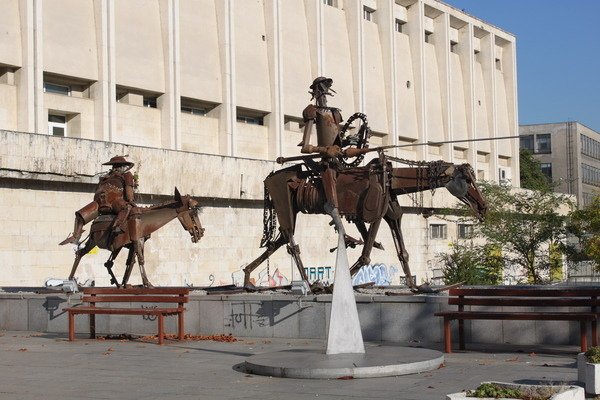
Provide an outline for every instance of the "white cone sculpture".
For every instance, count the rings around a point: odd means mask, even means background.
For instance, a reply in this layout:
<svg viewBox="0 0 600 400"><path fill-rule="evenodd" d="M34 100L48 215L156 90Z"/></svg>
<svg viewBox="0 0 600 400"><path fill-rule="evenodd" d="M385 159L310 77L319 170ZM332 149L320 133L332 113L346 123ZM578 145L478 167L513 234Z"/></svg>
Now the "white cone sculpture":
<svg viewBox="0 0 600 400"><path fill-rule="evenodd" d="M364 345L362 336L351 278L345 244L345 233L340 216L335 209L330 213L338 230L339 235L335 268L334 287L332 298L332 302L326 352L329 355L347 353L365 353Z"/></svg>

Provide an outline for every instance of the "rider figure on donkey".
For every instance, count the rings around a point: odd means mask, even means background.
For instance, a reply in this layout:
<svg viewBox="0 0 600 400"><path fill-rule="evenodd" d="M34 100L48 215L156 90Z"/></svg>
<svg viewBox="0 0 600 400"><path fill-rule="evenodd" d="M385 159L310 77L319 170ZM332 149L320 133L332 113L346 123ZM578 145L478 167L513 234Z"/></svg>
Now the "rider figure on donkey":
<svg viewBox="0 0 600 400"><path fill-rule="evenodd" d="M327 106L327 96L332 96L335 92L331 87L334 80L324 77L317 77L310 86L312 98L316 100L316 105L310 104L303 110L303 119L305 124L302 141L299 145L302 153L309 154L320 153L322 157L320 164L322 181L327 203L334 209L338 209L338 201L336 189L336 183L337 173L340 167L338 158L343 156L342 146L349 144L342 141L340 134L340 124L343 120L339 109ZM313 125L316 125L317 141L317 146L311 145L310 141Z"/></svg>
<svg viewBox="0 0 600 400"><path fill-rule="evenodd" d="M138 236L139 215L141 211L135 203L135 196L134 189L136 185L136 181L130 170L135 164L129 161L123 156L116 156L101 165L108 165L112 166L111 170L101 177L95 191L94 200L90 203L75 213L74 232L60 244L74 243L79 244L84 225L93 220L99 215L117 215L112 227L114 235L124 232L126 223L132 240L136 240Z"/></svg>

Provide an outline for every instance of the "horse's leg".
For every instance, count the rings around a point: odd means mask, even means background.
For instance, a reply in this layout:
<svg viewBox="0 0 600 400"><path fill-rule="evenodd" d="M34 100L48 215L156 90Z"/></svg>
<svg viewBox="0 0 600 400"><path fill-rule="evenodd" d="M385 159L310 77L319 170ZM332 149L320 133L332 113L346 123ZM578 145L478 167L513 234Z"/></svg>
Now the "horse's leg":
<svg viewBox="0 0 600 400"><path fill-rule="evenodd" d="M254 270L272 254L277 250L283 245L289 242L286 236L282 234L276 241L271 243L267 245L267 249L256 259L249 264L243 269L244 273L244 287L250 288L250 273Z"/></svg>
<svg viewBox="0 0 600 400"><path fill-rule="evenodd" d="M300 251L299 246L295 242L292 234L290 231L288 241L289 243L287 247L288 252L292 257L300 273L302 279L310 286L307 275L300 257Z"/></svg>
<svg viewBox="0 0 600 400"><path fill-rule="evenodd" d="M119 284L112 270L113 264L121 249L120 247L112 252L109 258L105 264L104 265L107 269L111 279L110 283L116 285L118 289L119 288Z"/></svg>
<svg viewBox="0 0 600 400"><path fill-rule="evenodd" d="M364 242L366 243L368 239L369 235L364 221L362 220L358 220L354 222L362 237ZM381 250L385 250L384 249L383 245L379 242L373 242L373 247Z"/></svg>
<svg viewBox="0 0 600 400"><path fill-rule="evenodd" d="M135 264L135 252L132 244L129 248L128 255L126 263L126 269L123 278L122 282L122 286L125 287L130 277L133 267Z"/></svg>
<svg viewBox="0 0 600 400"><path fill-rule="evenodd" d="M367 235L365 239L365 243L363 247L361 255L358 259L352 266L350 269L351 276L353 276L365 265L371 264L370 254L376 242L375 241L381 221L381 217L370 224Z"/></svg>
<svg viewBox="0 0 600 400"><path fill-rule="evenodd" d="M68 280L73 280L74 276L75 273L82 257L88 253L94 248L96 244L91 235L90 236L84 247L76 251L74 263L70 274Z"/></svg>
<svg viewBox="0 0 600 400"><path fill-rule="evenodd" d="M400 206L396 200L391 200L386 214L384 217L390 227L399 260L405 275L409 288L413 289L415 285L414 286L412 275L409 266L409 255L405 247L401 230L401 222L402 214Z"/></svg>

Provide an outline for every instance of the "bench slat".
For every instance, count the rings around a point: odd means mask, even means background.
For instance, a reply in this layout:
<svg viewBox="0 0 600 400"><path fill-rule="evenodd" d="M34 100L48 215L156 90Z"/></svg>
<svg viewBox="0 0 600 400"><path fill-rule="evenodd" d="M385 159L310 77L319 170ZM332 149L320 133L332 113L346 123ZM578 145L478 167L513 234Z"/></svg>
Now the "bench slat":
<svg viewBox="0 0 600 400"><path fill-rule="evenodd" d="M568 298L486 298L466 297L462 298L456 297L448 297L448 305L461 305L484 306L499 306L546 307L583 307L600 306L600 299Z"/></svg>
<svg viewBox="0 0 600 400"><path fill-rule="evenodd" d="M72 307L65 310L75 314L111 314L134 315L146 315L169 314L176 314L185 311L185 308L114 308L92 307Z"/></svg>
<svg viewBox="0 0 600 400"><path fill-rule="evenodd" d="M148 295L110 295L90 296L84 295L82 298L82 302L96 303L115 302L127 302L131 303L135 302L137 303L142 302L165 303L185 303L189 301L189 297L170 296Z"/></svg>
<svg viewBox="0 0 600 400"><path fill-rule="evenodd" d="M492 312L470 311L449 311L445 312L438 312L433 315L437 316L441 316L453 319L493 319L520 320L555 320L592 321L597 319L597 314L591 313L576 313L566 312L562 313L558 312L520 312L516 313L506 312Z"/></svg>
<svg viewBox="0 0 600 400"><path fill-rule="evenodd" d="M86 287L82 290L84 295L97 294L111 294L118 295L123 294L146 295L159 295L163 294L180 295L189 295L189 288L181 287L140 288L126 288L104 287Z"/></svg>
<svg viewBox="0 0 600 400"><path fill-rule="evenodd" d="M502 297L506 296L523 297L554 297L558 298L563 297L600 297L600 287L596 288L541 288L533 286L531 287L520 287L516 288L499 286L501 287L488 288L468 287L453 288L449 290L449 296L478 296L482 297L491 296L498 296Z"/></svg>

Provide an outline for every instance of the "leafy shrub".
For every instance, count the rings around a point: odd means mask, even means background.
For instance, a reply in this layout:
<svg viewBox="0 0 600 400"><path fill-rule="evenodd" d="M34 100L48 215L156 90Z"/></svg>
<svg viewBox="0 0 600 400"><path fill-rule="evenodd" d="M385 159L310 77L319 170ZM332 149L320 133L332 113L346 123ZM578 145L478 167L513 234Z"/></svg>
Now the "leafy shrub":
<svg viewBox="0 0 600 400"><path fill-rule="evenodd" d="M593 346L588 349L585 353L586 358L588 363L600 364L600 347L598 346Z"/></svg>
<svg viewBox="0 0 600 400"><path fill-rule="evenodd" d="M501 387L495 384L491 383L482 383L478 388L468 394L472 397L483 398L522 398L522 392L518 389L513 389Z"/></svg>

